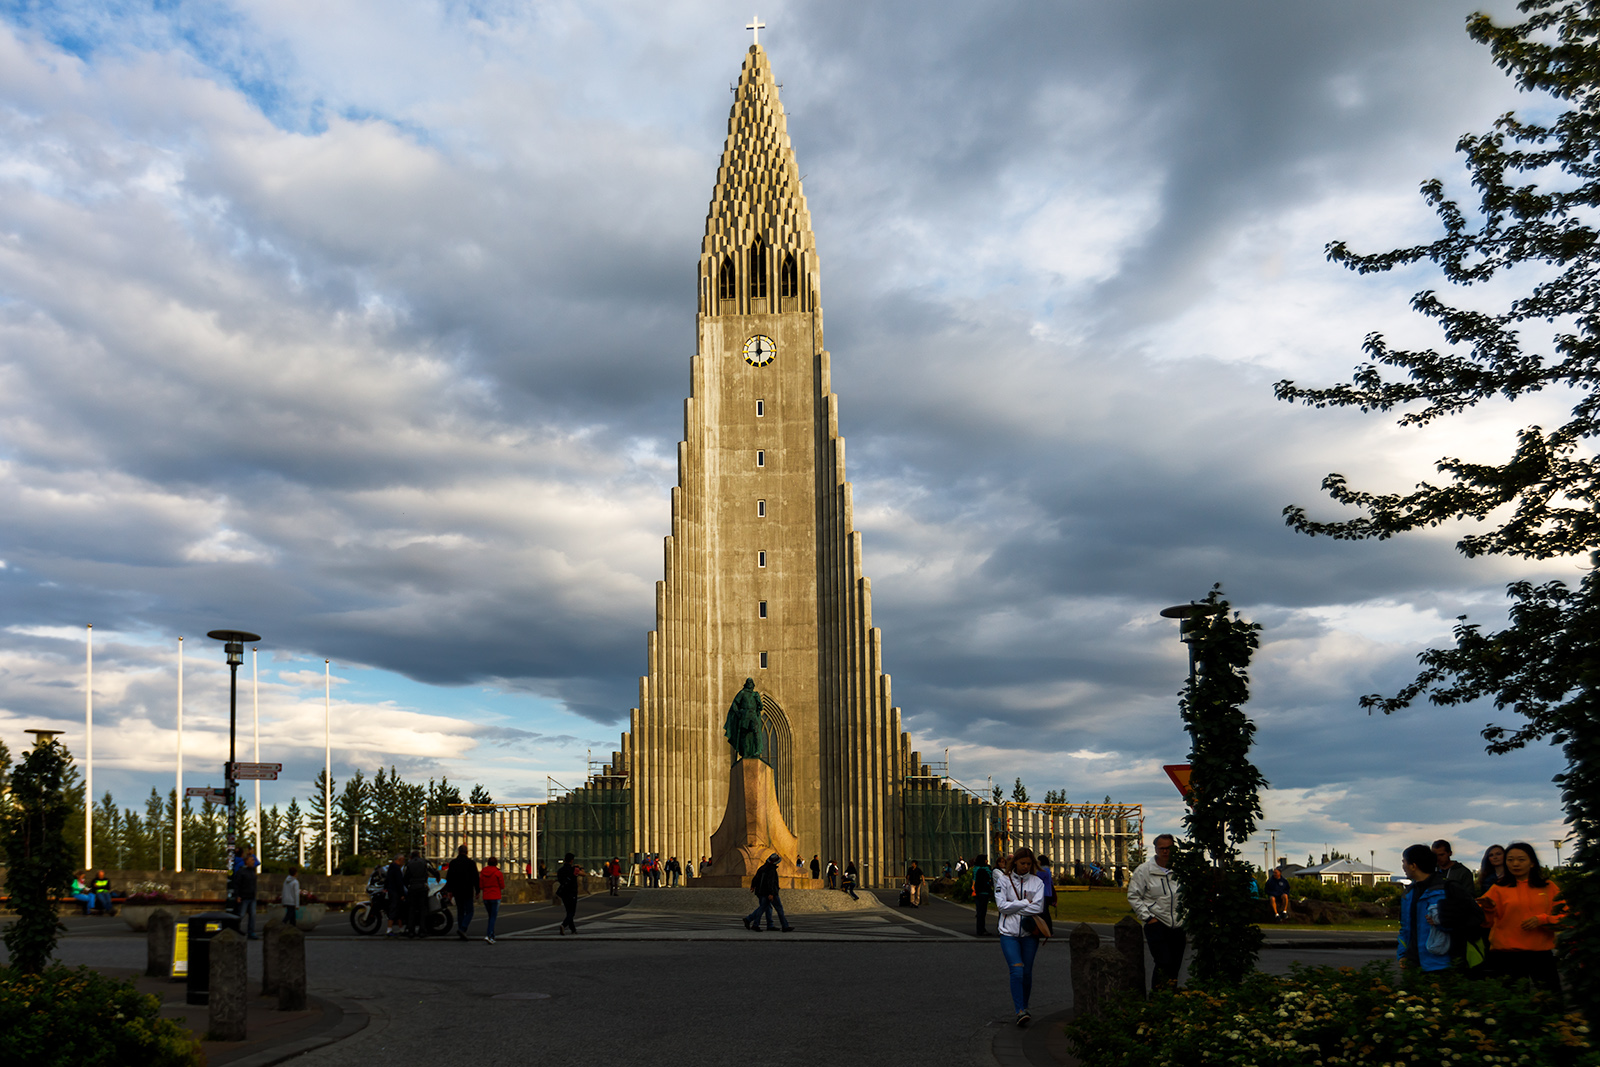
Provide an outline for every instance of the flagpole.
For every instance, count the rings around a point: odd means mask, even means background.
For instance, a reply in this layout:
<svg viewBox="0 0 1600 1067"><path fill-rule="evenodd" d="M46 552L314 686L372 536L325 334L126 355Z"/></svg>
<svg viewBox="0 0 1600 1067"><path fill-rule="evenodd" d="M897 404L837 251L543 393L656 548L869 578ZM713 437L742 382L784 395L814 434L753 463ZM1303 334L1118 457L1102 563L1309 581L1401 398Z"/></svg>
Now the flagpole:
<svg viewBox="0 0 1600 1067"><path fill-rule="evenodd" d="M259 734L259 697L258 648L252 647L253 710L254 722L254 761L260 763ZM264 862L261 825L261 782L259 778L255 781L254 796L254 846L257 858Z"/></svg>
<svg viewBox="0 0 1600 1067"><path fill-rule="evenodd" d="M325 766L324 789L325 829L325 875L332 877L331 806L331 669L329 660L325 660Z"/></svg>
<svg viewBox="0 0 1600 1067"><path fill-rule="evenodd" d="M177 705L177 734L176 785L174 799L175 843L175 872L179 873L183 872L182 835L182 805L184 801L182 727L183 729L183 646L184 639L181 635L178 639Z"/></svg>
<svg viewBox="0 0 1600 1067"><path fill-rule="evenodd" d="M93 756L92 719L92 624L86 624L86 762L87 772L85 790L85 822L84 867L92 876Z"/></svg>

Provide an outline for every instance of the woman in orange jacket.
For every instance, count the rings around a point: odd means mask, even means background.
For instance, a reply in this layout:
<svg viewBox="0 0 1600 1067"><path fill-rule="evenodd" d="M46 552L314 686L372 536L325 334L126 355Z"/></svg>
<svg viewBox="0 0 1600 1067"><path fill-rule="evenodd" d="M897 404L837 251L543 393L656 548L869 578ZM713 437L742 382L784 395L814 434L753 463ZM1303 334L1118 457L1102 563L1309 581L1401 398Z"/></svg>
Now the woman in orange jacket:
<svg viewBox="0 0 1600 1067"><path fill-rule="evenodd" d="M1555 941L1554 930L1564 906L1561 901L1559 887L1543 875L1532 845L1522 842L1515 842L1505 848L1506 876L1489 888L1479 901L1485 915L1491 924L1489 962L1495 974L1508 979L1524 978L1560 996L1560 982L1553 951Z"/></svg>

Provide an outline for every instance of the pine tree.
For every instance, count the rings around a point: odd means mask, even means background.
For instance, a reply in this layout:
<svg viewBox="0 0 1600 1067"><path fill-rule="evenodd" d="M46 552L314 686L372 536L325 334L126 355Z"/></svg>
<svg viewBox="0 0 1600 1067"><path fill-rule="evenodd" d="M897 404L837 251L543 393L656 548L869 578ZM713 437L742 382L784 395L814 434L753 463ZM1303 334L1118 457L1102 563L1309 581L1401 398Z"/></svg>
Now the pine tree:
<svg viewBox="0 0 1600 1067"><path fill-rule="evenodd" d="M319 770L312 784L312 789L308 804L307 819L307 842L308 856L314 853L315 859L311 863L320 868L325 855L328 806L325 799L337 788L337 781L328 778L325 770Z"/></svg>
<svg viewBox="0 0 1600 1067"><path fill-rule="evenodd" d="M174 860L171 845L171 824L167 814L168 809L157 789L152 787L150 794L146 800L144 821L154 855L153 868L163 869Z"/></svg>
<svg viewBox="0 0 1600 1067"><path fill-rule="evenodd" d="M370 783L358 769L353 777L347 779L343 789L337 796L335 811L335 831L344 851L353 855L360 851L359 831L367 816L371 797Z"/></svg>
<svg viewBox="0 0 1600 1067"><path fill-rule="evenodd" d="M1019 776L1015 781L1011 798L1013 802L1024 803L1028 802L1029 796L1028 791L1021 781Z"/></svg>
<svg viewBox="0 0 1600 1067"><path fill-rule="evenodd" d="M468 803L476 805L487 805L493 803L493 798L483 785L475 783L471 791Z"/></svg>
<svg viewBox="0 0 1600 1067"><path fill-rule="evenodd" d="M292 797L285 813L281 839L284 859L298 863L300 860L300 843L305 824L305 817L298 804L297 798Z"/></svg>
<svg viewBox="0 0 1600 1067"><path fill-rule="evenodd" d="M1490 635L1461 619L1452 648L1425 651L1419 677L1393 697L1367 695L1360 705L1390 714L1425 698L1439 706L1456 706L1486 698L1522 717L1520 726L1487 725L1481 732L1492 754L1547 740L1562 744L1568 767L1557 779L1575 841L1570 869L1559 884L1568 910L1557 934L1557 950L1573 1000L1592 1019L1600 1016L1600 506L1600 460L1592 448L1600 423L1600 231L1592 224L1600 204L1600 4L1592 0L1522 0L1523 23L1500 27L1485 13L1468 18L1468 35L1489 47L1492 62L1512 74L1521 90L1539 94L1540 121L1504 114L1488 132L1459 139L1478 208L1464 211L1437 178L1422 183L1421 194L1438 215L1444 234L1432 242L1370 255L1356 254L1340 241L1328 247L1329 258L1363 274L1428 261L1455 287L1478 287L1519 266L1532 267L1531 285L1499 311L1486 310L1482 296L1455 307L1431 289L1416 294L1411 306L1440 326L1447 350L1394 348L1377 332L1366 337L1364 362L1349 384L1317 389L1279 381L1277 396L1317 407L1351 407L1385 413L1404 408L1399 424L1421 428L1485 402L1547 391L1572 400L1571 413L1554 429L1527 425L1501 465L1444 457L1434 465L1444 477L1404 493L1357 491L1337 472L1322 483L1334 501L1359 509L1355 518L1318 522L1296 505L1284 509L1288 524L1304 533L1344 539L1379 539L1469 518L1488 525L1466 534L1455 545L1464 556L1501 555L1529 559L1588 557L1589 569L1576 590L1563 582L1511 584L1510 627ZM1529 347L1523 335L1545 330L1547 339Z"/></svg>

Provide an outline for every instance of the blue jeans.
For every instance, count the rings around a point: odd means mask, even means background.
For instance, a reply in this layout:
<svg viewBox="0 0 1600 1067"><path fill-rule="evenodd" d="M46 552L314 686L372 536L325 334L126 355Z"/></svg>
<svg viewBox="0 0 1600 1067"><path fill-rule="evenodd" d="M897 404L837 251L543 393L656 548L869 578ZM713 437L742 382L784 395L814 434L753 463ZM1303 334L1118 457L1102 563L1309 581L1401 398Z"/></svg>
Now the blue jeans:
<svg viewBox="0 0 1600 1067"><path fill-rule="evenodd" d="M94 907L99 910L105 915L109 915L112 911L113 905L111 894L109 892L93 893Z"/></svg>
<svg viewBox="0 0 1600 1067"><path fill-rule="evenodd" d="M1022 1012L1027 1010L1031 992L1032 970L1039 943L1037 937L1001 935L1000 940L1002 951L1009 967L1011 993L1016 1011Z"/></svg>
<svg viewBox="0 0 1600 1067"><path fill-rule="evenodd" d="M759 927L761 923L761 916L765 915L767 929L773 929L772 912L776 908L780 927L786 928L789 926L779 897L775 896L769 898L763 898L757 908L745 920L747 924L753 927Z"/></svg>
<svg viewBox="0 0 1600 1067"><path fill-rule="evenodd" d="M88 915L95 905L95 899L93 894L86 892L74 895L74 899L81 903L84 909L84 914Z"/></svg>
<svg viewBox="0 0 1600 1067"><path fill-rule="evenodd" d="M238 900L238 913L241 923L245 925L247 938L255 939L255 922L257 906L257 899Z"/></svg>
<svg viewBox="0 0 1600 1067"><path fill-rule="evenodd" d="M456 896L458 915L458 931L464 935L468 928L474 912L474 902L471 893ZM486 907L488 902L484 902Z"/></svg>
<svg viewBox="0 0 1600 1067"><path fill-rule="evenodd" d="M486 938L494 940L498 910L500 899L485 899L482 901L486 914Z"/></svg>

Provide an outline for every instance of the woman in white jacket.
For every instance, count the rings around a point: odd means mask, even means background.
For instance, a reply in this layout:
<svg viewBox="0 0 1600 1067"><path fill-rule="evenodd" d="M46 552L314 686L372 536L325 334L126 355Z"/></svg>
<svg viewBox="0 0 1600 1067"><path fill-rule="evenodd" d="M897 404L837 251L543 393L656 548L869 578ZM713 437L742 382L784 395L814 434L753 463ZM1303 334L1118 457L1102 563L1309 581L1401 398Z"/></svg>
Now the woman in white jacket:
<svg viewBox="0 0 1600 1067"><path fill-rule="evenodd" d="M999 915L998 930L1001 947L1009 967L1011 992L1016 1012L1016 1025L1026 1027L1031 1020L1028 1010L1034 960L1039 946L1039 938L1024 928L1025 918L1031 916L1040 922L1044 907L1045 886L1036 873L1036 861L1032 851L1024 847L1017 850L1003 870L994 871L995 898Z"/></svg>

